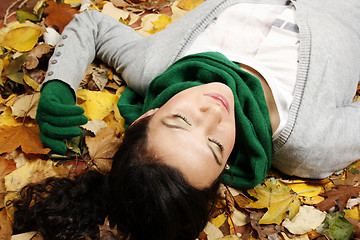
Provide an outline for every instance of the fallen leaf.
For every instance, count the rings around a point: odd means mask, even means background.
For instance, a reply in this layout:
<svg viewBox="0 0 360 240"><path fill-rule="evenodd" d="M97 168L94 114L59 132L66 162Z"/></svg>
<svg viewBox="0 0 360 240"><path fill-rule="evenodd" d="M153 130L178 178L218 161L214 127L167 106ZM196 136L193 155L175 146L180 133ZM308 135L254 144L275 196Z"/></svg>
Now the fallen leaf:
<svg viewBox="0 0 360 240"><path fill-rule="evenodd" d="M48 5L44 11L44 15L46 15L45 22L44 22L47 27L52 26L57 26L59 30L60 34L61 33L66 25L72 20L74 15L79 12L79 11L73 8L68 4L55 2L55 1L48 0L46 1Z"/></svg>
<svg viewBox="0 0 360 240"><path fill-rule="evenodd" d="M348 240L350 239L354 229L354 225L352 224L344 218L344 212L333 212L335 213L331 213L327 214L325 220L321 229L317 229L323 234L328 234L331 239L336 240Z"/></svg>
<svg viewBox="0 0 360 240"><path fill-rule="evenodd" d="M31 231L33 232L28 232L15 235L14 234L11 238L11 240L41 240L43 239L39 232Z"/></svg>
<svg viewBox="0 0 360 240"><path fill-rule="evenodd" d="M293 238L286 237L288 236L286 234L282 232L281 234L284 239L285 240L310 240L309 236L305 234L300 236L297 236Z"/></svg>
<svg viewBox="0 0 360 240"><path fill-rule="evenodd" d="M15 170L6 176L5 177L5 182L6 190L10 192L16 192L20 190L24 185L31 183L38 183L42 181L47 178L56 176L59 177L65 177L69 176L69 167L61 165L56 165L56 163L51 160L44 161L46 160L37 159L37 160L30 161L21 167Z"/></svg>
<svg viewBox="0 0 360 240"><path fill-rule="evenodd" d="M190 11L205 1L206 0L181 0L179 4L176 6L179 8L186 11Z"/></svg>
<svg viewBox="0 0 360 240"><path fill-rule="evenodd" d="M360 174L354 171L355 170L357 171L359 170L355 168L347 168L345 174L345 179L339 178L333 178L331 179L336 186L343 185L355 185L359 183L360 181ZM360 167L358 167L359 168L360 170ZM355 169L353 170L351 169Z"/></svg>
<svg viewBox="0 0 360 240"><path fill-rule="evenodd" d="M210 222L208 222L204 229L204 231L207 235L207 239L210 240L215 240L219 238L224 237L223 233L212 223Z"/></svg>
<svg viewBox="0 0 360 240"><path fill-rule="evenodd" d="M148 31L151 34L155 34L153 33L159 32L166 28L166 26L170 24L171 22L171 17L168 16L164 14L161 14L158 20L152 22L154 28Z"/></svg>
<svg viewBox="0 0 360 240"><path fill-rule="evenodd" d="M344 217L347 218L351 218L355 219L360 220L360 213L359 206L357 206L351 209L347 209L344 211L345 213Z"/></svg>
<svg viewBox="0 0 360 240"><path fill-rule="evenodd" d="M0 156L0 209L4 207L4 197L6 194L5 182L4 177L16 169L16 165L14 161L11 161L4 158Z"/></svg>
<svg viewBox="0 0 360 240"><path fill-rule="evenodd" d="M324 220L326 216L326 212L323 212L318 210L312 206L303 205L305 206L300 206L300 208L298 213L292 220L286 219L283 221L282 225L290 231L291 233L296 234L304 234L311 231L316 229Z"/></svg>
<svg viewBox="0 0 360 240"><path fill-rule="evenodd" d="M33 119L35 119L36 115L37 105L40 97L40 93L36 92L31 95L24 94L17 97L16 101L14 103L11 107L12 111L12 115L16 117L16 118L21 117L25 117L27 116Z"/></svg>
<svg viewBox="0 0 360 240"><path fill-rule="evenodd" d="M348 200L352 197L358 197L360 192L360 187L351 186L345 185L347 186L339 186L336 188L325 193L324 193L320 195L326 198L315 206L321 211L327 211L331 208L335 206L339 207L339 211L342 211L346 206Z"/></svg>
<svg viewBox="0 0 360 240"><path fill-rule="evenodd" d="M77 91L77 97L81 100L79 106L83 107L85 111L84 115L90 120L99 119L97 120L102 120L112 112L117 107L116 103L117 104L119 97L114 94L110 93L106 91L91 91L86 89L82 89Z"/></svg>
<svg viewBox="0 0 360 240"><path fill-rule="evenodd" d="M118 21L121 20L119 19L126 20L129 16L129 12L127 11L125 11L114 6L115 5L111 2L107 2L103 7L102 12L103 13L109 16Z"/></svg>
<svg viewBox="0 0 360 240"><path fill-rule="evenodd" d="M284 185L277 185L272 181L267 181L262 185L256 187L247 191L253 197L257 198L259 200L246 206L249 208L256 208L258 209L267 208L268 210L263 217L259 221L260 224L270 224L272 223L279 224L287 217L291 220L298 213L300 205L300 201L298 196L296 193L292 192L291 188Z"/></svg>
<svg viewBox="0 0 360 240"><path fill-rule="evenodd" d="M105 121L101 120L91 120L86 123L87 124L80 126L83 128L89 131L91 131L95 136L98 132L100 130L107 127L108 126Z"/></svg>
<svg viewBox="0 0 360 240"><path fill-rule="evenodd" d="M1 44L1 46L2 46L10 50L15 50L21 52L25 52L29 51L35 46L37 42L39 37L43 34L43 31L41 27L36 25L20 24L8 32Z"/></svg>
<svg viewBox="0 0 360 240"><path fill-rule="evenodd" d="M28 154L32 153L33 154L46 154L50 152L50 148L43 148L43 146L40 139L40 135L38 126L28 127L23 125L13 127L4 127L0 128L0 154L5 153L9 153L20 147L24 153Z"/></svg>
<svg viewBox="0 0 360 240"><path fill-rule="evenodd" d="M271 224L265 225L261 225L259 222L262 217L263 217L263 213L261 212L256 212L254 211L250 213L250 221L251 225L253 228L258 234L258 236L261 240L276 239L277 235L281 230L281 228L279 225Z"/></svg>
<svg viewBox="0 0 360 240"><path fill-rule="evenodd" d="M6 209L5 208L1 211L0 212L0 239L3 240L7 240L11 239L12 231L12 225L10 220L7 215Z"/></svg>
<svg viewBox="0 0 360 240"><path fill-rule="evenodd" d="M309 197L314 197L324 192L324 190L323 185L319 184L314 184L313 181L296 180L290 181L281 181L280 179L281 182L290 187L295 192L300 196Z"/></svg>
<svg viewBox="0 0 360 240"><path fill-rule="evenodd" d="M29 53L27 60L26 58L25 67L28 69L32 69L36 68L39 63L39 61L38 59L42 57L44 55L50 53L51 49L52 51L52 46L49 45L45 43L44 43L32 48L32 49Z"/></svg>
<svg viewBox="0 0 360 240"><path fill-rule="evenodd" d="M111 128L109 127L99 131L99 133L94 137L86 136L85 139L88 149L90 157L95 166L100 170L104 172L109 172L111 168L112 162L112 158L116 152L121 143L119 138L115 134L116 128Z"/></svg>

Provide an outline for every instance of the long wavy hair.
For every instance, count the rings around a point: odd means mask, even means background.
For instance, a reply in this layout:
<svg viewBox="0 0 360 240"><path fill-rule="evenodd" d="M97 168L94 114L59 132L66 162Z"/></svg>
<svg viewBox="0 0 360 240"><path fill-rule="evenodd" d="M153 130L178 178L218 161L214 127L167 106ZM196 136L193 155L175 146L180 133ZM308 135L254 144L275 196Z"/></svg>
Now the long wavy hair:
<svg viewBox="0 0 360 240"><path fill-rule="evenodd" d="M29 184L21 190L17 199L12 203L15 209L13 230L14 234L30 231L39 231L44 239L59 240L64 240L80 238L86 235L92 239L100 239L98 224L102 225L107 216L111 225L123 233L123 239L140 240L148 239L153 240L194 240L205 226L208 220L212 205L216 198L216 193L221 181L221 175L208 189L198 189L188 184L179 171L162 163L147 147L147 131L150 117L141 120L127 129L123 141L113 159L113 164L110 174L104 174L90 170L84 174L73 179L65 178L50 178L39 184Z"/></svg>

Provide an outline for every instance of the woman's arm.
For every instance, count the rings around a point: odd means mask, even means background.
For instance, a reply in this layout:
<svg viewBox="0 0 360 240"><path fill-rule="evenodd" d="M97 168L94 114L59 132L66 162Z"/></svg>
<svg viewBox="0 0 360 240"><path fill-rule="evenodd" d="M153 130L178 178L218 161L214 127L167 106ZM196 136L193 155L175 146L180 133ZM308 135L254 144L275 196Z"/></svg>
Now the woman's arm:
<svg viewBox="0 0 360 240"><path fill-rule="evenodd" d="M56 79L66 82L75 92L82 79L89 64L97 57L117 70L125 79L132 78L131 74L141 74L143 64L141 64L141 60L144 53L141 49L135 49L134 44L143 38L141 35L131 28L103 14L96 11L87 11L80 14L76 14L74 18L64 30L60 40L56 47L53 55L50 60L45 82ZM136 63L137 71L132 70L131 63Z"/></svg>

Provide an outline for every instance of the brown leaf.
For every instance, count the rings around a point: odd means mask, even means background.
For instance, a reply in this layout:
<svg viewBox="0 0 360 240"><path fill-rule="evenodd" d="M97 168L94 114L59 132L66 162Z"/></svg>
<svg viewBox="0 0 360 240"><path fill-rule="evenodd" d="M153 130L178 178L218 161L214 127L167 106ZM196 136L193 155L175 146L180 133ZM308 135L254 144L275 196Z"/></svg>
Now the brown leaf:
<svg viewBox="0 0 360 240"><path fill-rule="evenodd" d="M7 240L11 239L12 231L12 225L10 220L7 215L5 207L1 212L0 210L0 240Z"/></svg>
<svg viewBox="0 0 360 240"><path fill-rule="evenodd" d="M49 45L45 43L44 43L35 47L31 50L27 59L26 58L25 67L28 69L33 69L37 67L39 63L39 61L38 59L42 57L44 55L50 53L51 49L52 51L52 46Z"/></svg>
<svg viewBox="0 0 360 240"><path fill-rule="evenodd" d="M335 185L339 186L340 185L354 185L360 182L360 175L359 173L355 174L349 171L349 169L346 169L346 178L345 180L340 178L335 178L331 179ZM356 170L359 171L360 169L360 167L357 167Z"/></svg>
<svg viewBox="0 0 360 240"><path fill-rule="evenodd" d="M44 22L46 26L57 26L59 30L60 34L62 32L65 27L73 18L74 14L78 13L80 12L75 9L71 8L71 6L67 4L63 3L56 3L55 1L47 0L47 2L48 6L45 8L44 15L46 15L45 22Z"/></svg>
<svg viewBox="0 0 360 240"><path fill-rule="evenodd" d="M258 237L262 240L266 240L269 238L268 237L276 235L281 231L281 227L280 225L270 224L265 225L259 224L259 221L265 213L258 211L259 212L254 211L250 213L250 222L252 227L257 231L258 235Z"/></svg>
<svg viewBox="0 0 360 240"><path fill-rule="evenodd" d="M325 193L319 195L326 197L327 198L315 206L321 211L327 211L331 208L335 206L339 207L339 211L342 211L346 206L348 200L352 197L359 197L360 187L350 186L338 186L338 187Z"/></svg>
<svg viewBox="0 0 360 240"><path fill-rule="evenodd" d="M118 231L116 226L113 228L111 228L109 222L108 218L106 218L103 225L99 226L100 235L100 239L105 240L120 239L124 239L124 235L119 232Z"/></svg>
<svg viewBox="0 0 360 240"><path fill-rule="evenodd" d="M42 144L40 139L40 135L38 126L28 127L23 125L13 127L4 127L0 128L0 154L5 153L9 153L13 151L19 147L21 147L22 151L27 154L46 154L50 152L50 148L44 148Z"/></svg>
<svg viewBox="0 0 360 240"><path fill-rule="evenodd" d="M0 156L0 209L4 207L4 198L6 194L6 190L4 177L16 169L16 163L13 161L8 160Z"/></svg>
<svg viewBox="0 0 360 240"><path fill-rule="evenodd" d="M90 157L93 162L99 170L106 172L110 171L112 163L112 158L117 150L121 142L119 138L115 135L116 127L107 127L99 131L99 133L94 137L86 136L85 140L88 148Z"/></svg>

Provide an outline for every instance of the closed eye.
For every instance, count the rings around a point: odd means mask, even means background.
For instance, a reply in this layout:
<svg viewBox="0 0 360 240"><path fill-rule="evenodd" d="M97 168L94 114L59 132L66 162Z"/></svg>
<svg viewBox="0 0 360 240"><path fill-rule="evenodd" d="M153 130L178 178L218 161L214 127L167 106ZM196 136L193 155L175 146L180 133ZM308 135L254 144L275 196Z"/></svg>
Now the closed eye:
<svg viewBox="0 0 360 240"><path fill-rule="evenodd" d="M179 118L183 120L184 122L190 126L191 126L191 124L186 117L180 114L174 114L173 117L175 118Z"/></svg>
<svg viewBox="0 0 360 240"><path fill-rule="evenodd" d="M224 147L223 146L220 142L215 139L209 138L208 140L211 142L215 143L219 148L222 153L224 151Z"/></svg>

